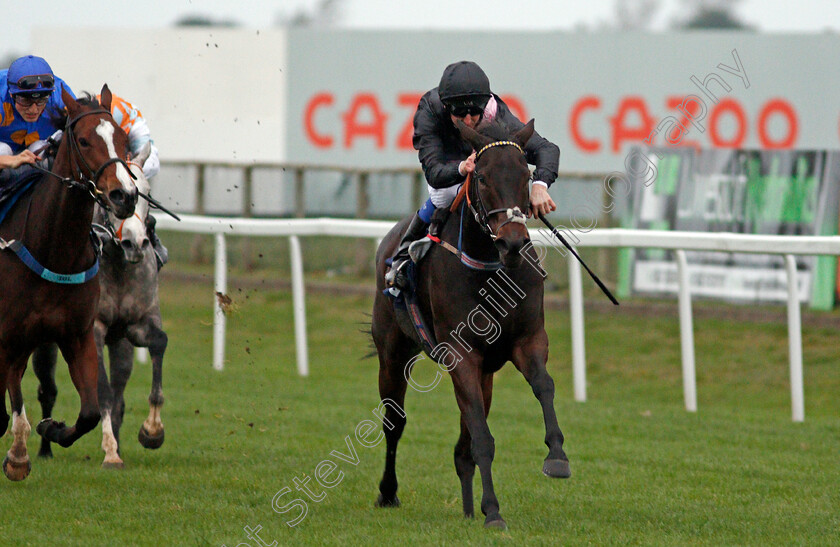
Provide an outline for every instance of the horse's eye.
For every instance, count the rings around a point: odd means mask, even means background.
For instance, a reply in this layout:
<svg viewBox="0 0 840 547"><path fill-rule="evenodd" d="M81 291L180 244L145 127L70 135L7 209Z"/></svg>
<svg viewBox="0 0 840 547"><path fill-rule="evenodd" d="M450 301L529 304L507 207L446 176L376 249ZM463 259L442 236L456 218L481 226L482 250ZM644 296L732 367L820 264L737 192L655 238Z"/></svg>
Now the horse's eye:
<svg viewBox="0 0 840 547"><path fill-rule="evenodd" d="M79 141L80 146L84 147L88 147L89 146L89 142L84 138L80 138Z"/></svg>

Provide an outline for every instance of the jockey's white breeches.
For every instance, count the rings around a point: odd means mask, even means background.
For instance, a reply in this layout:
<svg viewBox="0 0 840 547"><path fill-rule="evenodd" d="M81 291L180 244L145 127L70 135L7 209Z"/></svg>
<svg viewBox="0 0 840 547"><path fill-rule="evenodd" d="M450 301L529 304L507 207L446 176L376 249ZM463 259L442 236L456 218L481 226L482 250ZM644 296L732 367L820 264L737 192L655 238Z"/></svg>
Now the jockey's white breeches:
<svg viewBox="0 0 840 547"><path fill-rule="evenodd" d="M461 188L462 184L458 184L453 186L445 188L437 189L429 185L428 188L432 204L437 208L449 207L451 205Z"/></svg>

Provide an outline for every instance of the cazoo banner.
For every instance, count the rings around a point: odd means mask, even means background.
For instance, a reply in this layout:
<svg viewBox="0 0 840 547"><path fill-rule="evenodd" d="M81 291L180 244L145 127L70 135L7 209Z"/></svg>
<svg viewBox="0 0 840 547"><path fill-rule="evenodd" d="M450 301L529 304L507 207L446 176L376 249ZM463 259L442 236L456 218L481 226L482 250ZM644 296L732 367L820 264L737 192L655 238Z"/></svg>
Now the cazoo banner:
<svg viewBox="0 0 840 547"><path fill-rule="evenodd" d="M832 99L831 91L840 89L840 36L832 34L773 35L750 32L701 32L679 33L592 32L394 31L271 28L263 30L189 27L134 31L128 41L122 29L37 28L32 34L33 53L44 56L73 89L98 92L104 82L143 111L163 159L232 161L241 163L269 161L356 167L417 167L417 155L411 146L412 118L420 95L437 84L445 65L463 59L476 60L488 74L492 87L524 121L535 117L537 131L561 147L560 170L604 173L621 169L629 148L640 145L730 149L821 150L840 149L840 102Z"/></svg>

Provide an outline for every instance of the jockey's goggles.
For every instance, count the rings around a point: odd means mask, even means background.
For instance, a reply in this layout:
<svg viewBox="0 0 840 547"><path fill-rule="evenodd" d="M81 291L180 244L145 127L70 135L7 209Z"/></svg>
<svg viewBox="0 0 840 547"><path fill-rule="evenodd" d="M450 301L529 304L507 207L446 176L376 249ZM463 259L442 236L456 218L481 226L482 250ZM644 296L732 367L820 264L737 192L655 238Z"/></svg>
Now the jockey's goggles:
<svg viewBox="0 0 840 547"><path fill-rule="evenodd" d="M14 97L14 101L23 108L27 108L32 106L33 104L39 106L39 107L45 105L49 99L48 95L40 96L44 94L37 94L37 96L20 94L16 94Z"/></svg>
<svg viewBox="0 0 840 547"><path fill-rule="evenodd" d="M481 115L484 111L484 109L476 106L461 106L457 107L451 107L450 112L454 117L462 118L468 115L472 116L476 116Z"/></svg>
<svg viewBox="0 0 840 547"><path fill-rule="evenodd" d="M54 76L50 74L41 74L37 75L31 75L22 77L14 84L23 92L28 91L32 91L40 89L47 90L52 90L54 86L55 80Z"/></svg>

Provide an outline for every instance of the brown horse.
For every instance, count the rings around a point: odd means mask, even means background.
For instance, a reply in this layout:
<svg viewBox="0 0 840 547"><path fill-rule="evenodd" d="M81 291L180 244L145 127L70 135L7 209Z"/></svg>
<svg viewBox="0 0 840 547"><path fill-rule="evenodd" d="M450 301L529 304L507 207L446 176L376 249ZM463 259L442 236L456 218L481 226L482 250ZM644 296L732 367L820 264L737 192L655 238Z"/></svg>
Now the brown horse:
<svg viewBox="0 0 840 547"><path fill-rule="evenodd" d="M137 203L134 215L122 220L99 206L94 209L94 226L102 241L102 253L99 272L100 294L97 318L94 324L94 333L99 361L98 395L102 424L102 449L106 452L102 467L123 469L124 463L120 455L120 432L125 411L124 391L133 369L135 347L148 347L152 362L152 389L149 397L150 413L140 429L138 439L145 448L156 449L163 445L164 433L161 412L164 399L162 389L162 362L168 339L162 328L158 290L158 276L157 259L148 237L147 224L149 204L144 200ZM39 399L44 417L50 417L57 395L57 387L55 382L56 348L55 344L46 344L36 349L32 359L33 369L39 380ZM149 195L150 187L141 167L151 151L148 143L137 157L133 157L129 165L140 195ZM42 438L39 457L52 457L49 440ZM110 368L106 368L105 351L107 345Z"/></svg>
<svg viewBox="0 0 840 547"><path fill-rule="evenodd" d="M473 182L467 185L465 205L446 220L439 239L451 248L435 244L418 266L416 294L420 314L425 317L437 342L430 353L428 340L423 345L432 358L450 372L460 413L461 433L454 450L455 468L461 483L463 511L466 517L473 517L473 477L478 464L483 490L481 505L486 527L505 527L494 490L491 469L496 448L486 420L491 404L494 373L510 360L529 383L542 408L549 451L542 472L551 477L570 477L569 463L562 447L564 440L553 406L554 383L547 371L548 339L544 326L543 301L543 281L545 274L530 243L524 215L529 203L529 171L523 148L533 133L533 120L513 135L494 123L475 131L459 122L460 135L478 151ZM380 359L379 390L386 412L382 421L387 443L386 462L377 507L398 507L395 465L397 445L405 425L404 400L408 383L418 387L409 374L422 344L403 311L398 310L384 291L385 258L392 255L407 225L407 219L395 226L382 242L377 253L377 295L374 303L371 333Z"/></svg>
<svg viewBox="0 0 840 547"><path fill-rule="evenodd" d="M0 393L8 392L11 405L13 443L3 463L3 471L10 480L24 480L32 467L25 447L30 430L24 408L20 382L30 355L36 347L47 342L56 342L69 366L70 376L82 400L77 422L72 427L46 417L37 427L38 434L66 448L96 426L100 418L97 396L98 362L93 329L99 295L99 284L96 275L99 251L92 242L91 225L95 201L111 209L121 218L132 216L137 198L137 190L124 160L128 151L127 135L115 123L110 113L111 94L106 84L102 89L101 104L90 98L75 100L64 90L62 97L67 108L64 136L59 145L51 173L45 173L29 193L23 196L0 227L0 234L5 250L0 253L0 273L5 289L0 294ZM5 432L9 420L4 399L0 409L0 432Z"/></svg>

